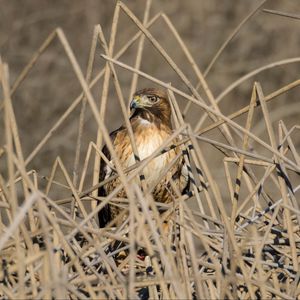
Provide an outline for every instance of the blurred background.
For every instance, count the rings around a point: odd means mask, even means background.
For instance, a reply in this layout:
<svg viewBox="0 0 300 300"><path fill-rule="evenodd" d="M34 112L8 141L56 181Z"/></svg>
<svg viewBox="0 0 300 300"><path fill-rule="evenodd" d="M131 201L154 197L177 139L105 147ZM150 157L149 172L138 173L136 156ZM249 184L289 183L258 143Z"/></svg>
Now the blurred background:
<svg viewBox="0 0 300 300"><path fill-rule="evenodd" d="M83 71L86 70L94 25L99 24L103 27L106 39L109 40L110 30L116 1L107 0L25 0L0 0L0 53L3 61L9 64L11 85L15 80L21 71L41 44L55 28L61 27L67 38ZM29 155L36 145L82 91L61 45L56 39L43 54L24 82L12 97L25 158ZM215 97L224 91L230 84L251 71L264 65L280 60L299 56L300 36L300 21L265 13L260 9L247 23L224 51L207 76L208 83ZM202 71L204 71L222 44L243 19L257 6L260 1L246 0L227 1L213 0L181 0L163 1L153 0L150 13L150 18L160 11L164 12L171 20ZM41 174L47 176L56 157L60 156L71 173L74 164L76 139L78 134L79 106L53 136L30 164L29 169L34 168ZM268 70L246 81L224 98L220 105L221 111L226 115L239 109L249 103L254 80L261 82L265 95L299 78L299 63L294 63ZM148 41L146 40L141 69L146 72L186 92L187 88ZM151 28L151 32L186 75L195 87L197 79L176 41L162 20L158 20L156 24ZM299 87L270 102L275 130L279 119L283 119L289 127L299 122ZM131 20L121 12L115 48L117 52L138 30ZM123 123L116 94L112 83L106 117L107 126L111 131ZM91 116L91 110L87 110L85 118L84 137L82 147L81 166L89 143L96 140L97 125ZM265 3L262 8L265 8L300 14L299 0L272 0ZM211 168L217 178L224 177L216 151L211 151L211 146L202 145L204 150L211 163ZM132 76L130 72L117 68L122 89L127 102L130 98L129 92ZM146 0L129 0L124 2L141 21L143 17ZM203 113L199 108L192 106L185 119L193 125L197 123ZM137 42L119 60L133 66L136 56ZM104 51L98 45L94 68L95 74L101 70L105 62L100 56ZM264 139L264 125L260 124L261 114L257 111L254 132ZM93 94L99 105L102 80L93 88ZM0 145L4 144L3 109L0 113ZM145 80L139 80L138 88L154 85ZM207 135L223 141L216 130ZM178 97L179 104L183 109L187 103ZM237 122L244 124L245 118L239 118ZM5 168L0 159L0 172Z"/></svg>

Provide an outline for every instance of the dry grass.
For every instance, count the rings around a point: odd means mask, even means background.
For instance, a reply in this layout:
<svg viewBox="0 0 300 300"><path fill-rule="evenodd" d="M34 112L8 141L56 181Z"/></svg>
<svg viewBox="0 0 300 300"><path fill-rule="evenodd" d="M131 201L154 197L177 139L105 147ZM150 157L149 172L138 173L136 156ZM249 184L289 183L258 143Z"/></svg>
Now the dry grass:
<svg viewBox="0 0 300 300"><path fill-rule="evenodd" d="M2 298L71 298L135 298L143 293L154 299L180 298L233 299L275 298L294 299L300 296L299 279L300 233L299 186L300 159L295 141L299 127L286 128L284 121L279 121L275 130L272 125L268 104L300 84L299 78L265 96L259 81L254 83L249 105L226 117L219 108L220 102L232 90L254 75L277 66L299 62L300 58L282 60L257 69L228 86L218 97L214 96L205 78L214 63L233 37L261 6L265 0L242 22L222 46L205 72L201 72L191 54L168 17L160 13L154 17L150 17L151 0L147 0L143 21L138 20L124 3L118 2L115 9L109 42L105 38L100 25L95 26L86 73L82 71L63 31L58 29L51 33L10 88L8 65L1 61L0 76L3 94L0 105L4 118L5 144L0 146L0 161L7 166L7 172L0 175L0 249L1 253L0 294ZM106 116L109 86L114 86L124 119L128 119L127 108L118 74L124 68L132 78L130 92L136 91L138 81L143 78L168 90L173 110L174 133L154 154L125 171L121 168L109 138ZM61 44L78 80L82 91L29 155L24 157L14 110L13 95L46 50L56 39ZM189 166L192 183L189 195L177 195L171 205L156 204L151 197L151 187L144 186L143 190L132 181L154 157L175 146L180 148ZM62 135L59 128L79 105L80 111L77 143L71 146L76 150L73 170L69 171L60 157L55 160L50 175L46 177L27 167L53 135ZM140 70L146 40L150 42L187 88L187 92ZM157 20L163 20L167 32L174 37L174 47L183 52L197 78L198 84L193 85L148 28L156 25ZM97 188L113 178L98 183L100 157L104 155L100 150L104 143L109 146L118 175L122 183L106 198L97 197ZM125 220L119 228L114 227L115 219L105 229L99 229L96 222L98 211L107 203L124 207ZM87 110L91 110L98 129L97 141L90 143L82 167L80 163L84 118ZM120 14L127 16L137 27L137 32L118 53L115 48L116 33L120 28L119 22ZM216 180L211 172L211 163L200 148L203 142L218 149L221 154L226 177ZM263 139L253 132L254 115L259 113L262 117L267 139ZM106 62L104 69L92 77L97 46L102 48L101 56ZM132 66L121 61L120 57L136 42L136 60ZM193 127L184 121L191 108L199 111L199 121ZM97 84L102 86L99 106L90 90ZM119 199L115 196L122 187L127 191L127 199ZM143 247L147 256L141 260L136 252ZM203 135L215 131L221 134L218 139ZM112 252L110 244L120 240L120 247ZM178 100L185 101L185 110L179 109ZM240 115L246 115L245 120L237 119ZM48 182L42 189L42 181ZM281 110L288 110L288 104ZM169 230L164 230L167 222Z"/></svg>

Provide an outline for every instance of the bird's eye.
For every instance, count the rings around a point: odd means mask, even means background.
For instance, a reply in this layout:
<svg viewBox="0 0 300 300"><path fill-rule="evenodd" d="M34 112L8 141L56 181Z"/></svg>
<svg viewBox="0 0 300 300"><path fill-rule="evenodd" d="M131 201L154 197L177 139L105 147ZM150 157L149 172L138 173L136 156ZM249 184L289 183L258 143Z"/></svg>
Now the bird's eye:
<svg viewBox="0 0 300 300"><path fill-rule="evenodd" d="M148 99L151 100L149 101L153 103L157 101L158 99L158 97L156 96L150 95L149 97L148 95Z"/></svg>

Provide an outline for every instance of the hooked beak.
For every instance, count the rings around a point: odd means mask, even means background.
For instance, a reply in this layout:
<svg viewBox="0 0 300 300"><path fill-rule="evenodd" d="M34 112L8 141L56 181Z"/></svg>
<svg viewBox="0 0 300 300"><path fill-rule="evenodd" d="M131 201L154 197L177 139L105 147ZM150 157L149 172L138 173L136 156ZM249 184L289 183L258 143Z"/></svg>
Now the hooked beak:
<svg viewBox="0 0 300 300"><path fill-rule="evenodd" d="M130 105L130 110L135 109L141 106L140 104L140 100L141 100L140 96L135 96L131 102Z"/></svg>

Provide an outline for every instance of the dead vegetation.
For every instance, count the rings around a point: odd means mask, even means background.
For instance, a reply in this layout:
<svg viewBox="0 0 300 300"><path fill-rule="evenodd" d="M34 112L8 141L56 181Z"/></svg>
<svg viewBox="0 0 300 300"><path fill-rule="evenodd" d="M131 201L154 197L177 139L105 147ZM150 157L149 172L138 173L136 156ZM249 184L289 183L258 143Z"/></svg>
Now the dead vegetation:
<svg viewBox="0 0 300 300"><path fill-rule="evenodd" d="M299 298L300 290L300 236L299 183L300 161L297 146L298 125L288 128L282 120L273 127L269 105L282 95L299 87L300 78L265 95L260 82L254 82L248 105L229 115L224 115L219 106L224 97L246 80L266 70L299 62L299 57L275 62L259 68L240 78L215 98L206 80L206 76L215 62L231 40L261 7L264 1L244 20L224 43L203 74L171 21L165 14L150 15L151 0L147 0L143 21L139 20L123 2L117 2L109 39L105 39L101 25L95 25L86 72L82 70L63 31L58 29L51 33L31 59L11 87L8 68L6 62L1 62L0 76L2 87L0 107L4 125L5 143L0 146L0 163L6 165L6 172L0 175L0 249L1 253L0 294L2 298L40 299L123 298L183 299L238 299L273 298L292 299ZM123 69L132 77L130 95L135 91L139 80L166 88L172 103L174 128L174 134L152 155L129 170L117 170L122 184L106 198L97 197L97 189L105 182L98 182L101 145L109 142L106 113L110 85L116 90L116 105L121 106L123 118L128 118L126 98L118 75ZM14 94L38 62L40 57L54 41L58 41L72 67L82 91L45 135L28 156L24 156L15 113ZM154 157L175 146L180 148L190 166L191 188L189 195L175 197L171 205L156 204L151 197L151 190L144 190L131 182ZM61 158L57 157L48 176L41 175L38 171L28 168L29 164L47 144L52 135L63 135L59 128L79 107L81 112L73 126L78 126L78 139L72 146L76 153L72 170L68 169ZM189 92L142 71L141 64L146 40L150 42L162 58L172 68ZM174 47L183 52L199 83L195 86L172 59L168 52L150 32L158 20L164 21L166 34L174 36ZM114 221L104 229L98 229L97 213L107 203L124 207L126 218L122 225L115 229ZM89 109L98 129L97 140L90 143L82 165L80 161L85 115ZM136 34L120 49L115 49L117 31L122 30L119 20L121 13L136 25ZM201 147L205 142L218 150L222 156L222 164L219 168L224 170L226 176L216 179L211 171L211 162L205 155ZM265 140L253 132L255 114L260 114L264 124ZM124 62L121 57L132 45L136 45L136 61L132 64ZM97 46L101 48L101 57L107 62L102 70L93 70ZM198 111L198 119L194 127L185 121L191 110ZM128 195L127 199L118 199L115 195L125 186ZM101 89L96 98L91 89L100 84ZM118 240L120 247L109 247ZM177 104L184 100L184 110ZM214 137L207 134L215 132L219 134ZM289 102L282 109L289 110ZM181 141L174 145L175 137ZM115 163L118 158L112 153ZM166 222L169 230L164 230Z"/></svg>

